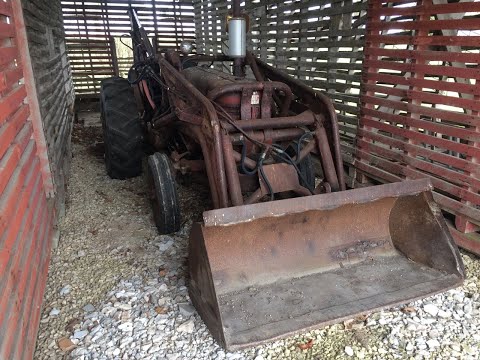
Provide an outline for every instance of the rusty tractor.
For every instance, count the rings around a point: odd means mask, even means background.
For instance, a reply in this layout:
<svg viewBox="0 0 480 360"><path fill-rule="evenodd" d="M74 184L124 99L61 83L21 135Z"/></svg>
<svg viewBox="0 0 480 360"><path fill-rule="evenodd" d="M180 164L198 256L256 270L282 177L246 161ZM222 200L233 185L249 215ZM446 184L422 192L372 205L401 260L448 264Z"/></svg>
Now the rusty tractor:
<svg viewBox="0 0 480 360"><path fill-rule="evenodd" d="M344 175L337 118L334 106L328 97L267 64L246 51L246 19L235 0L229 22L229 54L214 56L189 53L189 43L182 44L182 51L155 51L135 13L131 10L134 63L126 79L116 77L103 81L101 98L107 172L110 176L121 179L139 175L142 170L142 157L145 150L152 149L148 159L148 177L155 222L160 233L166 234L180 230L181 221L175 177L195 173L203 174L208 181L213 207L203 213L203 221L192 225L189 247L189 294L194 305L217 341L229 349L240 348L353 317L357 315L430 295L459 285L464 279L463 264L439 208L432 198L432 185L426 179L347 190ZM233 72L222 71L228 64Z"/></svg>

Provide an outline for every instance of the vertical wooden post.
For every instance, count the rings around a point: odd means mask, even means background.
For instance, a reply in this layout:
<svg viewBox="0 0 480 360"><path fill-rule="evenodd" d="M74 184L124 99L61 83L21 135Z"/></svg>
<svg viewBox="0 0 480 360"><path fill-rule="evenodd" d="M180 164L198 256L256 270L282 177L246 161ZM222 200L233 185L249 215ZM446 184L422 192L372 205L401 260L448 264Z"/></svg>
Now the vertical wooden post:
<svg viewBox="0 0 480 360"><path fill-rule="evenodd" d="M119 76L119 67L117 54L117 50L115 40L113 36L110 36L109 39L111 55L112 62L112 66L114 71L114 75L117 76Z"/></svg>
<svg viewBox="0 0 480 360"><path fill-rule="evenodd" d="M366 126L362 124L362 118L367 117L362 111L364 107L370 109L374 108L374 105L362 101L362 95L371 96L375 96L374 92L364 88L364 83L374 83L374 80L368 80L367 74L369 73L368 60L377 60L378 56L369 53L369 48L372 44L368 40L370 35L376 35L380 34L380 31L371 29L371 23L374 21L379 21L380 17L373 18L367 15L366 33L366 38L364 48L364 64L362 74L362 79L360 103L360 113L359 115L360 119L358 128L368 130L366 131L371 131L371 127ZM381 7L381 3L376 0L368 0L368 5L367 14L369 13L370 9L377 9ZM360 184L368 182L368 178L362 173L360 173L355 170L356 179ZM354 154L355 158L354 161L354 165L359 162L363 161L358 154ZM361 146L357 145L357 148L361 150ZM374 68L375 73L379 71ZM357 135L357 138L362 138L361 136ZM370 141L372 140L365 139L365 141Z"/></svg>

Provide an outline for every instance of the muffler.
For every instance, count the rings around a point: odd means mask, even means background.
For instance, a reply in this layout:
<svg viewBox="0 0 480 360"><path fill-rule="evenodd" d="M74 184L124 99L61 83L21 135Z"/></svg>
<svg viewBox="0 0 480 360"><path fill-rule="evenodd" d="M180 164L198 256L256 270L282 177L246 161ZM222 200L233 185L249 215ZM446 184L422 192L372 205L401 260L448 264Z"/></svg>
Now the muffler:
<svg viewBox="0 0 480 360"><path fill-rule="evenodd" d="M432 198L432 186L428 179L422 179L326 194L206 211L203 215L203 223L194 224L190 238L190 282L189 291L191 299L216 340L229 350L245 347L348 319L354 316L428 296L460 285L464 278L464 267L458 250L443 219L440 209Z"/></svg>

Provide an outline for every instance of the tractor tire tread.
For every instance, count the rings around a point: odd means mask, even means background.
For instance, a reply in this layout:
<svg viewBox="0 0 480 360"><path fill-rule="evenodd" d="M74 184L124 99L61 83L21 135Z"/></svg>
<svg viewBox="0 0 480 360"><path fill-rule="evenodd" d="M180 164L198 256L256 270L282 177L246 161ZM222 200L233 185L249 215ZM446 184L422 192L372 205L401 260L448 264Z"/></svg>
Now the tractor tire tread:
<svg viewBox="0 0 480 360"><path fill-rule="evenodd" d="M135 177L141 174L142 170L143 144L143 131L139 117L132 87L127 80L119 77L114 77L102 81L101 88L101 96L102 118L103 134L105 146L105 161L108 175L112 178L117 179L125 179Z"/></svg>
<svg viewBox="0 0 480 360"><path fill-rule="evenodd" d="M152 205L157 207L157 211L154 210L154 217L155 223L160 234L168 234L176 232L181 228L181 217L177 190L174 175L173 177L169 158L165 154L156 152L148 157L148 176L151 176L153 181L153 191L155 191L155 196L152 197L152 201L157 202Z"/></svg>

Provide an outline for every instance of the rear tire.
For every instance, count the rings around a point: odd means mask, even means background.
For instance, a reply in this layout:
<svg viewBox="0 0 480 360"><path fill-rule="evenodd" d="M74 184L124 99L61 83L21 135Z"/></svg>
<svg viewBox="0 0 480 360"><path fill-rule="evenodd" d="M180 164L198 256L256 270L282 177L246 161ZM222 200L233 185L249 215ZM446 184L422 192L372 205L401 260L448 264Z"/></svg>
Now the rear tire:
<svg viewBox="0 0 480 360"><path fill-rule="evenodd" d="M102 81L100 97L101 101L101 113L105 151L105 162L108 175L112 178L117 179L122 179L131 178L140 175L142 171L143 143L143 131L139 117L132 87L127 80L119 77L114 77Z"/></svg>
<svg viewBox="0 0 480 360"><path fill-rule="evenodd" d="M152 204L154 220L160 234L169 234L180 230L181 222L180 210L175 181L171 170L169 158L165 154L157 152L148 157L148 171L147 176L149 195Z"/></svg>

